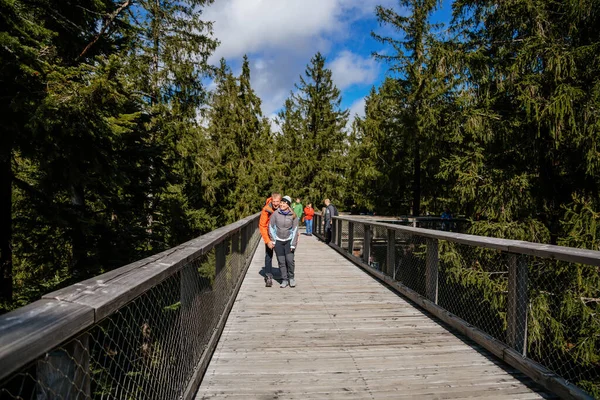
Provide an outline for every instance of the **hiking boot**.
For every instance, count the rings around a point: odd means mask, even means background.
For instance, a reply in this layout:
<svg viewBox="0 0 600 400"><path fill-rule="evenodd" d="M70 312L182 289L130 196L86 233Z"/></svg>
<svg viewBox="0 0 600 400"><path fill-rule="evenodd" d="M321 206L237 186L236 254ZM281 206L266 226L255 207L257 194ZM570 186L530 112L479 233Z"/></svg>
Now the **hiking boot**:
<svg viewBox="0 0 600 400"><path fill-rule="evenodd" d="M297 285L296 284L295 278L294 280L293 278L289 280L289 285L292 289L293 288Z"/></svg>
<svg viewBox="0 0 600 400"><path fill-rule="evenodd" d="M282 280L281 285L280 283L280 288L286 288L288 285L288 280Z"/></svg>
<svg viewBox="0 0 600 400"><path fill-rule="evenodd" d="M265 282L265 286L268 287L272 287L272 277L266 277Z"/></svg>

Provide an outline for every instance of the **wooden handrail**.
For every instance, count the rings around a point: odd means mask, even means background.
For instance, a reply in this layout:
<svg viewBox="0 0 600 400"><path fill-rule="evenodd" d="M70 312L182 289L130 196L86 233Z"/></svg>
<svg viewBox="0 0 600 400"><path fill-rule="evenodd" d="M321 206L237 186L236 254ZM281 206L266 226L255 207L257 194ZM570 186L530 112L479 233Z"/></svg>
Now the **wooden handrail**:
<svg viewBox="0 0 600 400"><path fill-rule="evenodd" d="M350 222L367 224L372 227L376 226L394 230L433 239L443 240L485 248L494 249L512 253L530 255L545 258L556 259L569 262L600 266L600 251L573 248L569 247L536 243L516 240L487 237L458 233L411 227L404 226L344 216L336 216L332 218Z"/></svg>
<svg viewBox="0 0 600 400"><path fill-rule="evenodd" d="M124 305L179 271L187 264L207 253L217 244L230 235L234 234L257 219L260 212L239 221L213 231L170 249L103 274L45 295L40 300L6 314L0 316L0 379L4 378L71 338L86 331L90 327L113 313Z"/></svg>

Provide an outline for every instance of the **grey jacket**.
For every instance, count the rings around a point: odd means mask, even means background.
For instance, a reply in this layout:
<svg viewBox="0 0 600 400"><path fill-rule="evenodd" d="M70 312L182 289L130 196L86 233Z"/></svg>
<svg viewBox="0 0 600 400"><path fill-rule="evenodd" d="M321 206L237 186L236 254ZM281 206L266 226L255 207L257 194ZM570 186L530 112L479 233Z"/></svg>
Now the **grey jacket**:
<svg viewBox="0 0 600 400"><path fill-rule="evenodd" d="M325 228L328 229L331 225L334 214L335 207L330 203L325 209L325 213L324 218Z"/></svg>
<svg viewBox="0 0 600 400"><path fill-rule="evenodd" d="M270 217L269 228L269 236L273 242L280 241L285 241L292 240L291 245L292 247L296 247L298 240L298 219L292 210L290 208L288 214L283 214L281 209L277 209Z"/></svg>

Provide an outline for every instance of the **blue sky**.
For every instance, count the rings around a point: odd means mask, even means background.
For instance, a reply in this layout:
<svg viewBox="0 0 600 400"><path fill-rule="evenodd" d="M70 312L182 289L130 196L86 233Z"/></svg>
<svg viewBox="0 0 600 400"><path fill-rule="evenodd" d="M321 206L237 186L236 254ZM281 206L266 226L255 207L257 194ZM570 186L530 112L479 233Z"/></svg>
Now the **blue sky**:
<svg viewBox="0 0 600 400"><path fill-rule="evenodd" d="M263 114L272 117L280 109L313 55L319 51L327 58L327 67L332 70L334 82L342 92L343 101L342 106L351 110L351 114L364 115L364 99L373 85L378 86L388 72L388 65L373 59L370 53L383 50L381 45L371 38L370 31L384 32L385 28L378 25L374 11L377 5L392 7L399 13L405 13L398 5L398 0L218 0L205 10L205 19L214 21L215 36L222 42L210 61L216 65L221 57L225 57L235 74L239 73L242 57L247 53L251 64L252 84L263 102ZM433 22L449 22L451 0L444 0L440 9L433 16Z"/></svg>

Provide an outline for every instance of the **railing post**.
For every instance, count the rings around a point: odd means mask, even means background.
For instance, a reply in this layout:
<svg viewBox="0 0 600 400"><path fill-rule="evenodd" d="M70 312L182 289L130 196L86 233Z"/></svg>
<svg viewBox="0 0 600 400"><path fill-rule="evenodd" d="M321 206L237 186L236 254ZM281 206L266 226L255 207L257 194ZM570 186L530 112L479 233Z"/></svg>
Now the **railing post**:
<svg viewBox="0 0 600 400"><path fill-rule="evenodd" d="M180 319L181 329L179 329L181 354L182 358L180 361L186 366L193 361L193 352L189 349L195 349L197 338L194 331L194 326L196 319L194 316L194 303L195 297L200 293L199 280L196 263L192 262L191 265L187 265L182 268L179 276L180 284L180 296L181 308Z"/></svg>
<svg viewBox="0 0 600 400"><path fill-rule="evenodd" d="M341 247L342 241L343 232L342 229L342 221L340 220L336 220L337 227L336 228L336 234L337 232L336 240L336 244L339 246L337 247Z"/></svg>
<svg viewBox="0 0 600 400"><path fill-rule="evenodd" d="M353 255L353 251L354 247L353 243L354 241L354 224L353 222L349 222L348 225L348 253L351 255Z"/></svg>
<svg viewBox="0 0 600 400"><path fill-rule="evenodd" d="M235 263L237 271L236 272L242 269L245 263L245 260L240 250L241 248L240 243L241 233L242 232L238 231L232 235L232 255L236 255L233 257L236 257Z"/></svg>
<svg viewBox="0 0 600 400"><path fill-rule="evenodd" d="M427 298L437 304L438 300L438 268L439 264L438 243L438 239L427 238L426 271L426 292Z"/></svg>
<svg viewBox="0 0 600 400"><path fill-rule="evenodd" d="M332 217L330 221L331 236L330 241L334 243L336 243L335 239L336 237L336 222ZM325 230L325 234L327 240L327 233Z"/></svg>
<svg viewBox="0 0 600 400"><path fill-rule="evenodd" d="M38 385L37 383L38 398L59 398L81 400L91 399L90 373L89 364L90 360L89 341L89 334L85 333L60 348L50 352L37 363Z"/></svg>
<svg viewBox="0 0 600 400"><path fill-rule="evenodd" d="M225 247L226 239L224 239L218 244L217 244L215 249L216 263L215 275L218 276L221 271L225 266L226 260L226 249Z"/></svg>
<svg viewBox="0 0 600 400"><path fill-rule="evenodd" d="M509 345L518 352L526 357L527 331L528 288L528 274L527 265L525 257L514 254L509 254L508 296L508 302L507 317L508 321L507 332L507 340Z"/></svg>
<svg viewBox="0 0 600 400"><path fill-rule="evenodd" d="M241 232L241 247L240 251L242 255L243 261L245 264L246 260L246 252L248 244L248 237L249 225L247 225L242 227Z"/></svg>
<svg viewBox="0 0 600 400"><path fill-rule="evenodd" d="M368 224L364 224L364 229L363 250L363 262L369 265L370 265L370 248L371 234L370 227Z"/></svg>
<svg viewBox="0 0 600 400"><path fill-rule="evenodd" d="M391 229L388 229L387 234L388 238L387 249L387 259L385 271L384 271L386 275L391 276L395 268L395 230Z"/></svg>
<svg viewBox="0 0 600 400"><path fill-rule="evenodd" d="M324 220L322 214L319 218L319 233L323 238L324 234Z"/></svg>

